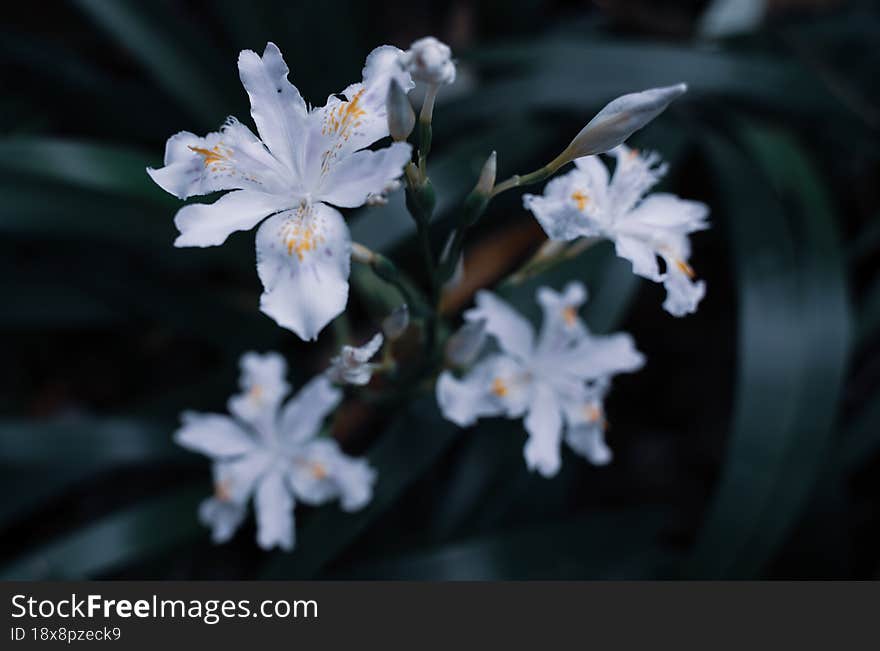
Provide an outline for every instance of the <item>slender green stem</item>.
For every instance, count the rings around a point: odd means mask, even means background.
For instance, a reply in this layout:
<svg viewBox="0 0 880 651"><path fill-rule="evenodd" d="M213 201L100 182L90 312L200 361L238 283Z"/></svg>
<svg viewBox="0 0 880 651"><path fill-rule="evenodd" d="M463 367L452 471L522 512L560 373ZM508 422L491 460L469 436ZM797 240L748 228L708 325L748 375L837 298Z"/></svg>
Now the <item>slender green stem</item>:
<svg viewBox="0 0 880 651"><path fill-rule="evenodd" d="M501 282L501 286L515 286L534 276L550 269L562 262L578 255L600 241L600 238L590 238L585 237L559 248L555 246L540 249L538 253L517 270L511 274ZM541 255L544 250L550 250L549 254Z"/></svg>
<svg viewBox="0 0 880 651"><path fill-rule="evenodd" d="M438 270L438 283L441 287L454 275L456 266L460 257L462 254L464 242L469 228L467 225L460 225L454 230L451 242L443 257L441 258Z"/></svg>
<svg viewBox="0 0 880 651"><path fill-rule="evenodd" d="M493 197L505 191L517 187L537 183L544 180L553 174L559 168L553 166L553 162L535 171L524 175L515 175L496 185L493 189L491 195Z"/></svg>

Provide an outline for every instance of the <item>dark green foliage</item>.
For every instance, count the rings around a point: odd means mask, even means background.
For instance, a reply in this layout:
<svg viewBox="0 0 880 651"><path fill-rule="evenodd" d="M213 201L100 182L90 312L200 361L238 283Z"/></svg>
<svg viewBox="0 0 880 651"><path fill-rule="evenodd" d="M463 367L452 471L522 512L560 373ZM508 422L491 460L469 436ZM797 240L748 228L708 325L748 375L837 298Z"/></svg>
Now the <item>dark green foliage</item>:
<svg viewBox="0 0 880 651"><path fill-rule="evenodd" d="M537 168L558 152L596 110L617 94L686 80L691 91L635 138L637 146L660 151L672 164L663 188L711 205L713 229L693 236L694 267L708 281L708 296L697 315L675 320L660 309L662 289L639 281L606 244L501 293L533 318L535 287L583 279L591 292L584 314L595 331L629 330L649 360L644 372L619 378L608 402L615 463L599 469L566 452L561 475L549 481L525 471L521 450L526 436L519 421L486 421L465 432L442 420L427 387L416 387L350 432L346 448L367 454L380 473L374 502L358 514L297 508L298 547L293 554L261 553L248 523L227 547L213 547L194 514L199 497L210 493L209 463L171 443L179 412L221 410L235 386L237 357L246 350L281 350L288 358L295 387L324 366L335 345L330 327L316 345L305 345L259 312L252 234L238 233L218 249L175 249L172 217L179 203L151 183L143 168L160 163L165 139L178 130L215 130L228 113L250 122L235 66L238 50L275 41L288 58L294 83L316 104L357 77L363 58L375 44L418 37L400 16L410 10L421 31L435 31L446 5L311 3L153 2L80 0L35 14L20 8L0 30L4 131L0 143L0 331L2 335L0 577L258 578L392 578L419 579L870 577L878 572L880 541L880 283L877 173L880 162L880 108L875 81L880 18L860 2L812 20L778 17L762 32L710 45L683 38L662 44L590 14L584 22L546 2L527 3L514 17L474 2L472 20L482 38L455 49L460 67L477 83L462 94L437 102L429 168L436 195L430 234L435 253L457 218L452 210L471 189L489 152L498 149L498 179ZM354 239L387 255L417 283L425 285L414 223L399 193L386 205L347 214ZM400 299L395 290L355 268L349 328L356 337L372 332ZM527 217L512 191L491 204L474 230L486 238Z"/></svg>

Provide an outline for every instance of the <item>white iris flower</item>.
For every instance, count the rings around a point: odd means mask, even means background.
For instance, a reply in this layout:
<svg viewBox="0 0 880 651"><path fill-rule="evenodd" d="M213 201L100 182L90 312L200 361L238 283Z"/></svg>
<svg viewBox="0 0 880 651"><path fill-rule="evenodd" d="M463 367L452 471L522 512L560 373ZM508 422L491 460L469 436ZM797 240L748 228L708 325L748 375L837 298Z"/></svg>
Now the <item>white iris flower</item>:
<svg viewBox="0 0 880 651"><path fill-rule="evenodd" d="M637 370L645 360L635 348L632 338L624 333L607 336L593 336L578 315L578 308L586 301L586 291L582 284L573 281L561 294L545 287L538 290L537 297L544 314L543 325L537 336L531 324L492 292L482 291L477 294L475 307L464 314L467 322L482 322L487 334L497 345L497 351L484 357L460 380L447 371L440 376L436 389L437 400L444 417L461 426L469 426L481 417L502 415L511 418L523 418L528 437L524 450L526 465L546 477L555 476L561 465L561 443L563 439L578 453L597 464L610 461L610 452L604 442L604 419L602 401L613 374Z"/></svg>
<svg viewBox="0 0 880 651"><path fill-rule="evenodd" d="M298 91L287 79L288 69L277 46L268 43L262 57L247 49L240 54L238 64L241 80L247 92L259 138L236 119L230 117L220 131L200 137L185 131L172 136L167 143L163 168L146 170L157 184L180 199L232 189L213 204L192 204L180 209L174 221L181 233L174 245L203 247L221 245L232 232L251 229L262 221L256 237L257 270L264 287L260 309L305 340L315 339L324 326L343 311L347 303L351 240L347 226L336 207L355 208L391 189L411 156L411 145L401 142L377 151L365 149L388 134L386 99L392 77L405 91L413 88L412 78L400 65L401 50L390 46L377 47L366 59L362 82L349 86L338 96L330 95L325 106L309 109Z"/></svg>
<svg viewBox="0 0 880 651"><path fill-rule="evenodd" d="M609 153L617 159L613 177L598 156L577 158L573 171L549 181L542 195L525 194L523 198L525 207L533 213L551 240L570 241L583 236L606 238L613 241L618 255L632 262L634 273L664 285L668 294L662 307L677 317L694 312L705 293L705 281L695 281L695 273L688 262L690 255L689 233L708 228L708 207L702 203L683 199L668 193L646 194L662 177L667 169L656 154L642 154L621 144ZM665 268L660 270L658 258L662 260Z"/></svg>
<svg viewBox="0 0 880 651"><path fill-rule="evenodd" d="M215 495L200 504L199 519L211 528L213 540L219 544L230 539L246 515L248 502L253 498L258 528L257 543L266 550L275 546L291 551L295 544L294 505L297 500L308 505L319 505L338 498L344 511L358 510L370 501L376 473L365 460L352 458L343 453L334 439L317 435L325 418L338 404L342 395L323 374L314 378L294 397L282 404L290 389L285 380L286 365L281 355L248 353L242 357L241 393L231 398L227 404L232 416L189 412L183 414L183 425L175 434L176 443L213 459Z"/></svg>

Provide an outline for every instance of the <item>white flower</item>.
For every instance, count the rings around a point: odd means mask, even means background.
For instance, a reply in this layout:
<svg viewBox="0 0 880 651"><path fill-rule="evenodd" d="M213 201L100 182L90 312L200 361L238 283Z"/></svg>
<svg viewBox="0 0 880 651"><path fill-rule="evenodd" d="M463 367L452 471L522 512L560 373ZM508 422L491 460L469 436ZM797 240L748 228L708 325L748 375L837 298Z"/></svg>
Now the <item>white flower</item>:
<svg viewBox="0 0 880 651"><path fill-rule="evenodd" d="M260 137L231 117L220 131L201 137L183 131L168 139L163 168L147 170L152 179L165 190L181 199L217 191L233 190L212 204L192 204L180 209L174 221L180 232L175 246L220 246L232 232L251 229L262 221L256 239L258 273L264 286L260 309L305 340L315 339L324 326L344 310L347 301L351 243L349 231L339 211L331 206L355 208L389 188L411 156L411 146L400 142L374 152L366 148L387 134L386 95L392 77L407 91L414 83L398 62L401 51L388 45L377 48L367 58L361 83L351 85L338 96L330 95L325 106L309 110L298 90L287 79L288 69L278 48L270 42L261 57L247 49L240 54L238 64L241 79L250 99L251 112Z"/></svg>
<svg viewBox="0 0 880 651"><path fill-rule="evenodd" d="M343 346L339 355L332 359L330 368L326 372L330 380L338 384L364 385L368 384L377 365L368 361L380 350L384 340L382 334L376 334L373 338L361 347Z"/></svg>
<svg viewBox="0 0 880 651"><path fill-rule="evenodd" d="M402 66L412 74L413 79L434 85L454 83L456 76L456 67L451 58L451 48L431 35L415 41L405 53L400 58Z"/></svg>
<svg viewBox="0 0 880 651"><path fill-rule="evenodd" d="M290 387L284 380L286 365L281 355L248 353L242 357L241 393L231 398L227 404L232 416L188 412L183 415L183 425L175 434L176 443L213 459L215 495L203 501L199 508L199 519L212 529L213 540L219 544L230 539L244 518L248 502L253 498L256 514L259 545L266 550L276 546L289 551L295 544L294 510L295 500L315 506L337 498L345 511L355 511L370 502L376 474L366 461L346 456L332 438L316 438L324 419L339 403L342 395L323 374L314 378L295 396L282 405Z"/></svg>
<svg viewBox="0 0 880 651"><path fill-rule="evenodd" d="M561 294L545 287L538 290L537 297L544 314L542 327L537 337L531 324L492 292L482 291L477 294L477 306L464 314L468 322L484 321L485 330L498 346L498 350L485 356L463 379L456 379L448 370L440 376L436 389L438 403L445 418L461 426L471 425L480 417L501 415L511 418L522 418L529 437L523 450L527 466L547 477L555 475L561 466L560 446L563 438L574 450L594 463L608 463L611 455L604 442L602 401L612 374L640 369L644 360L628 334L593 336L578 316L577 309L587 300L583 284L572 282Z"/></svg>
<svg viewBox="0 0 880 651"><path fill-rule="evenodd" d="M634 273L664 285L668 293L663 308L677 317L694 312L705 293L705 282L694 280L695 274L688 262L690 255L689 233L708 228L708 207L703 203L681 199L673 194L655 193L645 196L667 170L656 154L643 154L622 145L609 152L617 159L612 178L598 156L580 158L574 161L576 166L572 171L549 182L542 196L527 194L523 197L525 207L533 213L551 240L571 241L582 236L607 238L615 243L617 254L631 261ZM663 259L665 269L661 272L657 258Z"/></svg>

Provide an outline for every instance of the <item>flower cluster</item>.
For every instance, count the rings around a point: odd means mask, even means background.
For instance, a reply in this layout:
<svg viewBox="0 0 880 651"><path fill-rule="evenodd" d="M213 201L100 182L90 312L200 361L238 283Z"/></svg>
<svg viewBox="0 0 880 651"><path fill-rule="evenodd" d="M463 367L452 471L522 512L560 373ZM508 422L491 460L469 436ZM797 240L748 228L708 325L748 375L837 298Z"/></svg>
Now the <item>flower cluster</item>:
<svg viewBox="0 0 880 651"><path fill-rule="evenodd" d="M259 544L265 550L277 546L287 551L295 545L294 508L296 501L315 506L337 499L345 511L357 511L370 501L376 474L366 461L352 458L343 453L333 438L319 435L324 420L339 404L343 393L334 387L326 375L318 375L285 403L290 387L285 380L286 363L278 353L259 354L247 353L241 359L240 393L229 399L228 408L231 415L184 412L182 426L175 435L176 443L212 458L215 489L214 495L199 506L199 519L211 528L214 542L224 542L231 538L246 515L248 501L253 500L256 512Z"/></svg>
<svg viewBox="0 0 880 651"><path fill-rule="evenodd" d="M656 193L644 196L661 178L667 170L655 153L644 154L620 144L609 153L617 160L612 177L598 156L578 158L572 171L549 182L543 195L526 194L523 198L525 207L532 212L551 240L569 241L584 237L606 238L614 242L618 255L631 261L634 273L664 285L668 293L663 308L677 317L694 312L705 293L705 282L694 281L695 273L688 262L690 255L689 233L707 228L708 207L702 203L685 200L669 193ZM665 270L660 273L657 258L664 262Z"/></svg>
<svg viewBox="0 0 880 651"><path fill-rule="evenodd" d="M499 159L491 152L440 253L434 250L432 215L436 201L428 166L435 99L441 88L456 81L456 66L449 46L429 36L402 50L385 44L367 55L361 80L330 96L323 106L311 107L288 78L289 71L278 47L269 42L261 56L247 49L238 58L239 75L249 98L255 131L230 116L219 131L200 136L183 131L168 139L163 167L146 170L159 187L181 199L224 191L216 202L186 204L176 215L177 247L221 246L232 233L256 228L256 269L263 286L259 309L303 340L312 340L348 306L350 262L362 263L401 294L401 304L383 320L381 332L359 347L343 341L328 366L289 400L285 360L276 353L246 353L241 360L241 392L228 400L229 415L186 412L175 441L212 459L216 493L200 505L199 516L220 543L233 537L253 500L260 547L290 549L295 545L294 503L317 506L336 499L347 512L368 504L378 474L365 460L348 457L330 435L321 435L323 424L348 393L356 395L378 375L384 376L376 385L406 394L436 377L434 391L442 416L464 428L485 417L522 418L527 435L524 453L527 468L552 478L561 467L563 443L595 465L609 463L612 454L605 440L605 397L616 374L636 371L645 363L629 334L594 335L578 314L588 295L582 283L570 282L561 293L544 286L536 294L544 318L539 330L494 292L480 289L459 330L448 336L440 306L444 290L464 286L463 246L467 235L499 193L547 180L573 161L572 169L548 182L542 194L525 194L523 201L550 239L510 281L571 255L596 239L609 239L638 275L665 285L664 309L678 317L695 311L707 288L690 266L690 235L707 227L707 206L666 193L649 193L667 170L658 155L631 150L623 143L687 90L684 84L646 90L615 98L590 120L561 153L539 169L495 183ZM404 186L426 267L427 288L418 286L383 255L353 241L340 209L384 205L391 193ZM418 339L421 354L416 361L395 359L395 341ZM409 96L416 83L425 85L418 119ZM600 155L616 161L611 172Z"/></svg>
<svg viewBox="0 0 880 651"><path fill-rule="evenodd" d="M523 418L528 437L524 452L527 466L547 477L556 475L561 465L560 447L563 439L575 451L597 465L607 463L612 458L604 440L605 417L602 401L614 374L637 370L645 362L628 334L597 336L592 334L577 313L587 298L583 284L572 282L560 294L544 286L536 294L543 313L543 323L538 335L529 322L495 294L484 290L477 294L476 307L464 313L465 321L480 325L496 346L461 379L456 379L448 370L441 375L436 386L437 401L445 417L461 426L472 425L478 418L499 415L514 419Z"/></svg>
<svg viewBox="0 0 880 651"><path fill-rule="evenodd" d="M239 73L250 100L251 114L260 137L231 117L219 132L200 137L188 132L177 133L167 141L164 168L147 170L157 185L181 199L217 191L232 190L212 204L193 204L180 209L174 221L180 232L176 247L221 245L233 231L248 230L263 221L256 235L257 270L264 287L260 309L305 340L315 339L324 326L346 309L352 240L338 207L354 208L385 192L400 175L411 154L411 145L399 142L375 151L366 148L389 134L385 100L392 78L406 90L412 87L411 75L397 63L403 52L390 46L377 47L366 59L362 82L347 86L339 96L331 95L324 106L309 109L296 87L288 81L288 68L277 46L270 42L261 57L249 50L239 55Z"/></svg>

